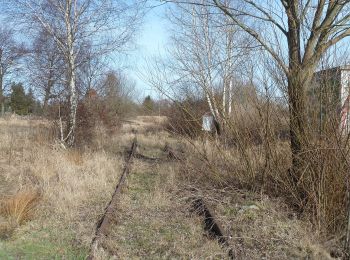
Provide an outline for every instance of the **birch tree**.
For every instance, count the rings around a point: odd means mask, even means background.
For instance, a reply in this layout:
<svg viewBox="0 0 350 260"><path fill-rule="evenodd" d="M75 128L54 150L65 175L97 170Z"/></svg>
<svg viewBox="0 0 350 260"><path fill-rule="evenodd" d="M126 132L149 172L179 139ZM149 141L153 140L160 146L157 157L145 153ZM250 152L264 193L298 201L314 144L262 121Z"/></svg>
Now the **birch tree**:
<svg viewBox="0 0 350 260"><path fill-rule="evenodd" d="M61 134L61 142L65 143L69 146L73 146L75 139L76 117L78 101L77 82L77 72L79 67L84 61L80 56L86 45L92 46L95 55L105 55L116 50L122 50L132 38L139 22L139 17L141 13L137 2L117 0L43 0L16 0L8 6L13 8L12 11L36 27L40 28L52 36L63 55L66 67L66 85L69 91L69 113L67 127L65 134Z"/></svg>
<svg viewBox="0 0 350 260"><path fill-rule="evenodd" d="M218 17L213 13L214 9L210 6L202 5L197 6L178 4L170 17L170 20L174 27L172 39L174 43L174 48L170 50L170 55L174 60L170 68L181 78L178 82L191 82L192 87L197 87L204 96L207 101L210 112L221 125L228 119L232 112L233 83L235 71L237 64L241 63L247 49L247 43L237 28L228 23L231 21L224 17Z"/></svg>

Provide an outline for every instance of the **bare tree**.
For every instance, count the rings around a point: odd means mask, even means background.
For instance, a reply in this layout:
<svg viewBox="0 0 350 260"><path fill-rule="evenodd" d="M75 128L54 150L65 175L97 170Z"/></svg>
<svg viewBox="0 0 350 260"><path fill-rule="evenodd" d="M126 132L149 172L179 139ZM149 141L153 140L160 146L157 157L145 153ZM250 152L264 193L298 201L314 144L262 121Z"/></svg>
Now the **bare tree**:
<svg viewBox="0 0 350 260"><path fill-rule="evenodd" d="M19 68L19 62L20 58L22 58L25 53L25 49L23 45L18 43L15 41L13 31L2 27L0 29L0 93L1 113L3 116L4 112L4 105L5 99L4 95L5 87L5 78L10 75Z"/></svg>
<svg viewBox="0 0 350 260"><path fill-rule="evenodd" d="M67 130L61 142L65 142L68 146L74 145L75 138L76 116L78 100L77 83L77 72L78 68L84 60L79 57L87 45L91 45L94 51L94 55L102 55L117 50L121 50L132 38L139 22L139 17L141 13L137 2L133 2L105 0L60 0L56 1L50 0L41 1L31 0L15 0L7 6L14 7L12 11L20 15L22 19L29 21L33 25L38 26L52 36L63 54L66 65L66 84L69 91L69 119L67 123Z"/></svg>
<svg viewBox="0 0 350 260"><path fill-rule="evenodd" d="M258 43L273 59L283 72L287 82L287 88L290 117L290 127L292 158L292 165L291 174L297 186L307 165L307 153L310 143L310 136L307 128L306 89L311 82L320 60L330 47L335 45L350 35L350 14L350 1L344 0L309 0L305 1L293 0L289 1L283 0L254 1L250 0L229 1L217 0L176 1L171 2L194 5L202 7L215 7L218 15L222 14L230 19L233 25L237 26Z"/></svg>
<svg viewBox="0 0 350 260"><path fill-rule="evenodd" d="M287 83L290 117L291 148L293 157L292 168L292 173L295 183L299 183L306 166L306 160L304 156L309 146L310 138L307 128L306 99L306 90L311 81L321 58L329 48L350 35L349 14L350 1L339 1L335 0L329 1L322 0L318 1L300 1L296 0L290 1L271 1L259 2L247 0L236 2L224 3L219 0L207 1L207 4L212 4L218 8L238 26L253 38L269 53L285 74ZM261 32L253 24L258 22L266 28Z"/></svg>
<svg viewBox="0 0 350 260"><path fill-rule="evenodd" d="M168 50L171 61L169 67L173 74L177 75L176 84L173 84L173 88L184 89L189 93L189 88L197 89L193 93L200 94L204 96L207 101L210 112L219 123L224 124L232 112L232 104L234 75L238 70L237 65L243 62L243 58L247 53L249 43L240 31L238 27L233 26L227 18L223 16L217 16L214 12L216 8L206 5L189 5L177 4L171 11L169 18L173 26L173 33L172 38L174 47Z"/></svg>
<svg viewBox="0 0 350 260"><path fill-rule="evenodd" d="M135 94L136 90L136 83L131 79L126 76L127 75L120 71L113 71L111 70L105 74L103 80L100 85L99 89L100 91L100 95L106 98L106 99L110 99L115 101L120 100L132 100Z"/></svg>
<svg viewBox="0 0 350 260"><path fill-rule="evenodd" d="M45 31L40 31L34 40L33 46L27 59L26 65L29 79L31 84L35 90L39 95L43 97L43 107L44 113L47 112L48 105L50 100L58 95L60 91L59 87L63 84L62 78L64 75L64 62L62 54L59 49L56 42L52 36Z"/></svg>
<svg viewBox="0 0 350 260"><path fill-rule="evenodd" d="M108 60L104 55L98 56L94 55L94 50L88 45L82 53L81 58L84 60L81 64L78 69L78 85L79 93L83 95L87 93L91 90L95 90L99 92L103 78L109 69Z"/></svg>

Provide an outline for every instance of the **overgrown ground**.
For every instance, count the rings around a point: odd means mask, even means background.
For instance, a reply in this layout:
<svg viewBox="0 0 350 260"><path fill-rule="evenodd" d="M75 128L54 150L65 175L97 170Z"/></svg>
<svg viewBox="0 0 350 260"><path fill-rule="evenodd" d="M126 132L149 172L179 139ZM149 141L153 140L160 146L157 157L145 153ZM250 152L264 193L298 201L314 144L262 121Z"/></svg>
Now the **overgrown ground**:
<svg viewBox="0 0 350 260"><path fill-rule="evenodd" d="M101 149L95 151L65 150L52 142L50 132L51 127L49 122L27 121L16 119L0 120L1 155L0 172L0 193L1 203L0 236L3 238L0 243L0 259L50 259L55 258L84 259L94 232L94 226L113 190L115 181L119 176L122 165L122 159ZM32 202L29 197L36 193L37 199ZM29 194L21 197L22 192ZM5 213L5 208L9 208L9 212Z"/></svg>
<svg viewBox="0 0 350 260"><path fill-rule="evenodd" d="M87 256L97 221L101 216L122 171L124 152L130 145L136 130L139 144L138 152L144 156L163 159L157 161L136 159L119 202L115 222L110 231L109 238L103 241L103 250L96 256L101 259L108 259L113 255L120 259L136 258L141 259L222 259L227 257L227 248L223 248L214 240L209 238L203 228L202 219L190 210L190 200L195 197L202 197L212 210L222 225L237 259L330 259L329 255L321 244L317 235L313 233L310 225L296 216L282 201L259 194L238 190L233 187L218 189L187 174L196 175L196 169L185 169L194 152L177 138L162 130L163 118L151 117L140 117L126 122L117 134L108 137L102 129L98 129L98 135L91 148L64 150L52 141L52 128L50 122L19 119L15 118L0 120L0 199L1 203L0 218L0 259L83 259ZM166 144L184 152L187 163L167 160L163 150ZM208 171L200 174L212 174Z"/></svg>

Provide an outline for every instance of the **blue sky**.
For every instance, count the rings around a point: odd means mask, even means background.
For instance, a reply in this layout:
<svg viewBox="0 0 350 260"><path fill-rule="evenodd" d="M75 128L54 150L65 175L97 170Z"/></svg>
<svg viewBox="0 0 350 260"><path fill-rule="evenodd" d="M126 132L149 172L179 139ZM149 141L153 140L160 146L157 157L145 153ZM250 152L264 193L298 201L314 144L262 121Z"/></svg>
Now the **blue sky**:
<svg viewBox="0 0 350 260"><path fill-rule="evenodd" d="M136 42L137 48L129 53L124 61L116 59L115 64L110 66L118 68L118 62L120 66L120 62L127 67L127 75L129 75L136 81L138 90L139 98L143 98L147 95L151 95L154 99L159 97L158 93L154 90L143 80L138 77L138 69L141 70L144 64L144 59L148 57L158 56L164 53L164 49L168 39L167 28L167 21L164 17L166 5L162 5L151 9L149 9L136 38ZM159 5L159 1L154 0L149 2L155 6ZM25 37L20 36L20 41L26 41ZM0 22L3 18L0 14ZM18 80L18 75L15 76Z"/></svg>
<svg viewBox="0 0 350 260"><path fill-rule="evenodd" d="M147 96L145 95L150 95L154 98L158 98L158 93L150 86L144 81L137 76L137 69L142 70L143 65L145 64L144 59L148 57L157 56L161 55L165 51L165 47L167 43L168 39L167 27L167 21L164 17L165 10L166 6L160 6L150 10L145 18L144 24L140 30L140 32L136 42L138 46L137 50L130 54L128 63L130 64L130 68L128 69L128 73L136 80L139 93L141 98ZM143 73L146 71L142 71Z"/></svg>

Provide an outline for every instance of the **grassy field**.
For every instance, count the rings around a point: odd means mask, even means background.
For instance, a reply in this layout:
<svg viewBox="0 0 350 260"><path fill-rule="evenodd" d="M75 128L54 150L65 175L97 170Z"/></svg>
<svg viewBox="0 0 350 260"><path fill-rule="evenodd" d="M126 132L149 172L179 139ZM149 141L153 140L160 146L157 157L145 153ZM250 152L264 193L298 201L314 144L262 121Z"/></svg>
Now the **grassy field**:
<svg viewBox="0 0 350 260"><path fill-rule="evenodd" d="M273 199L259 193L254 193L229 187L219 189L210 183L203 182L203 175L214 174L208 169L203 168L200 175L189 161L194 160L195 151L187 146L185 142L163 131L161 127L164 118L152 117L139 117L127 121L117 133L108 137L102 129L96 129L98 134L91 147L78 149L65 150L53 141L51 123L47 121L39 121L14 118L0 120L0 238L0 259L85 259L89 251L89 247L95 231L95 226L110 199L123 167L124 155L136 133L139 145L138 153L151 158L162 158L158 161L135 159L130 175L119 199L115 220L107 238L102 241L100 250L96 253L96 259L218 259L227 259L227 248L222 248L215 239L211 239L203 229L203 219L190 210L189 198L202 197L213 211L222 225L237 259L331 259L317 233L312 235L312 228L309 223L300 219L280 199ZM168 161L163 150L166 144L185 153L186 162Z"/></svg>
<svg viewBox="0 0 350 260"><path fill-rule="evenodd" d="M77 258L83 258L86 254L94 232L94 226L109 199L114 187L115 180L119 177L122 164L122 158L101 150L96 151L82 150L64 150L50 139L51 125L47 122L41 122L23 121L18 119L0 120L1 138L1 150L0 177L2 181L0 185L1 210L0 227L0 236L6 239L0 242L0 257L11 258L22 256L26 259ZM30 198L35 195L35 199Z"/></svg>

